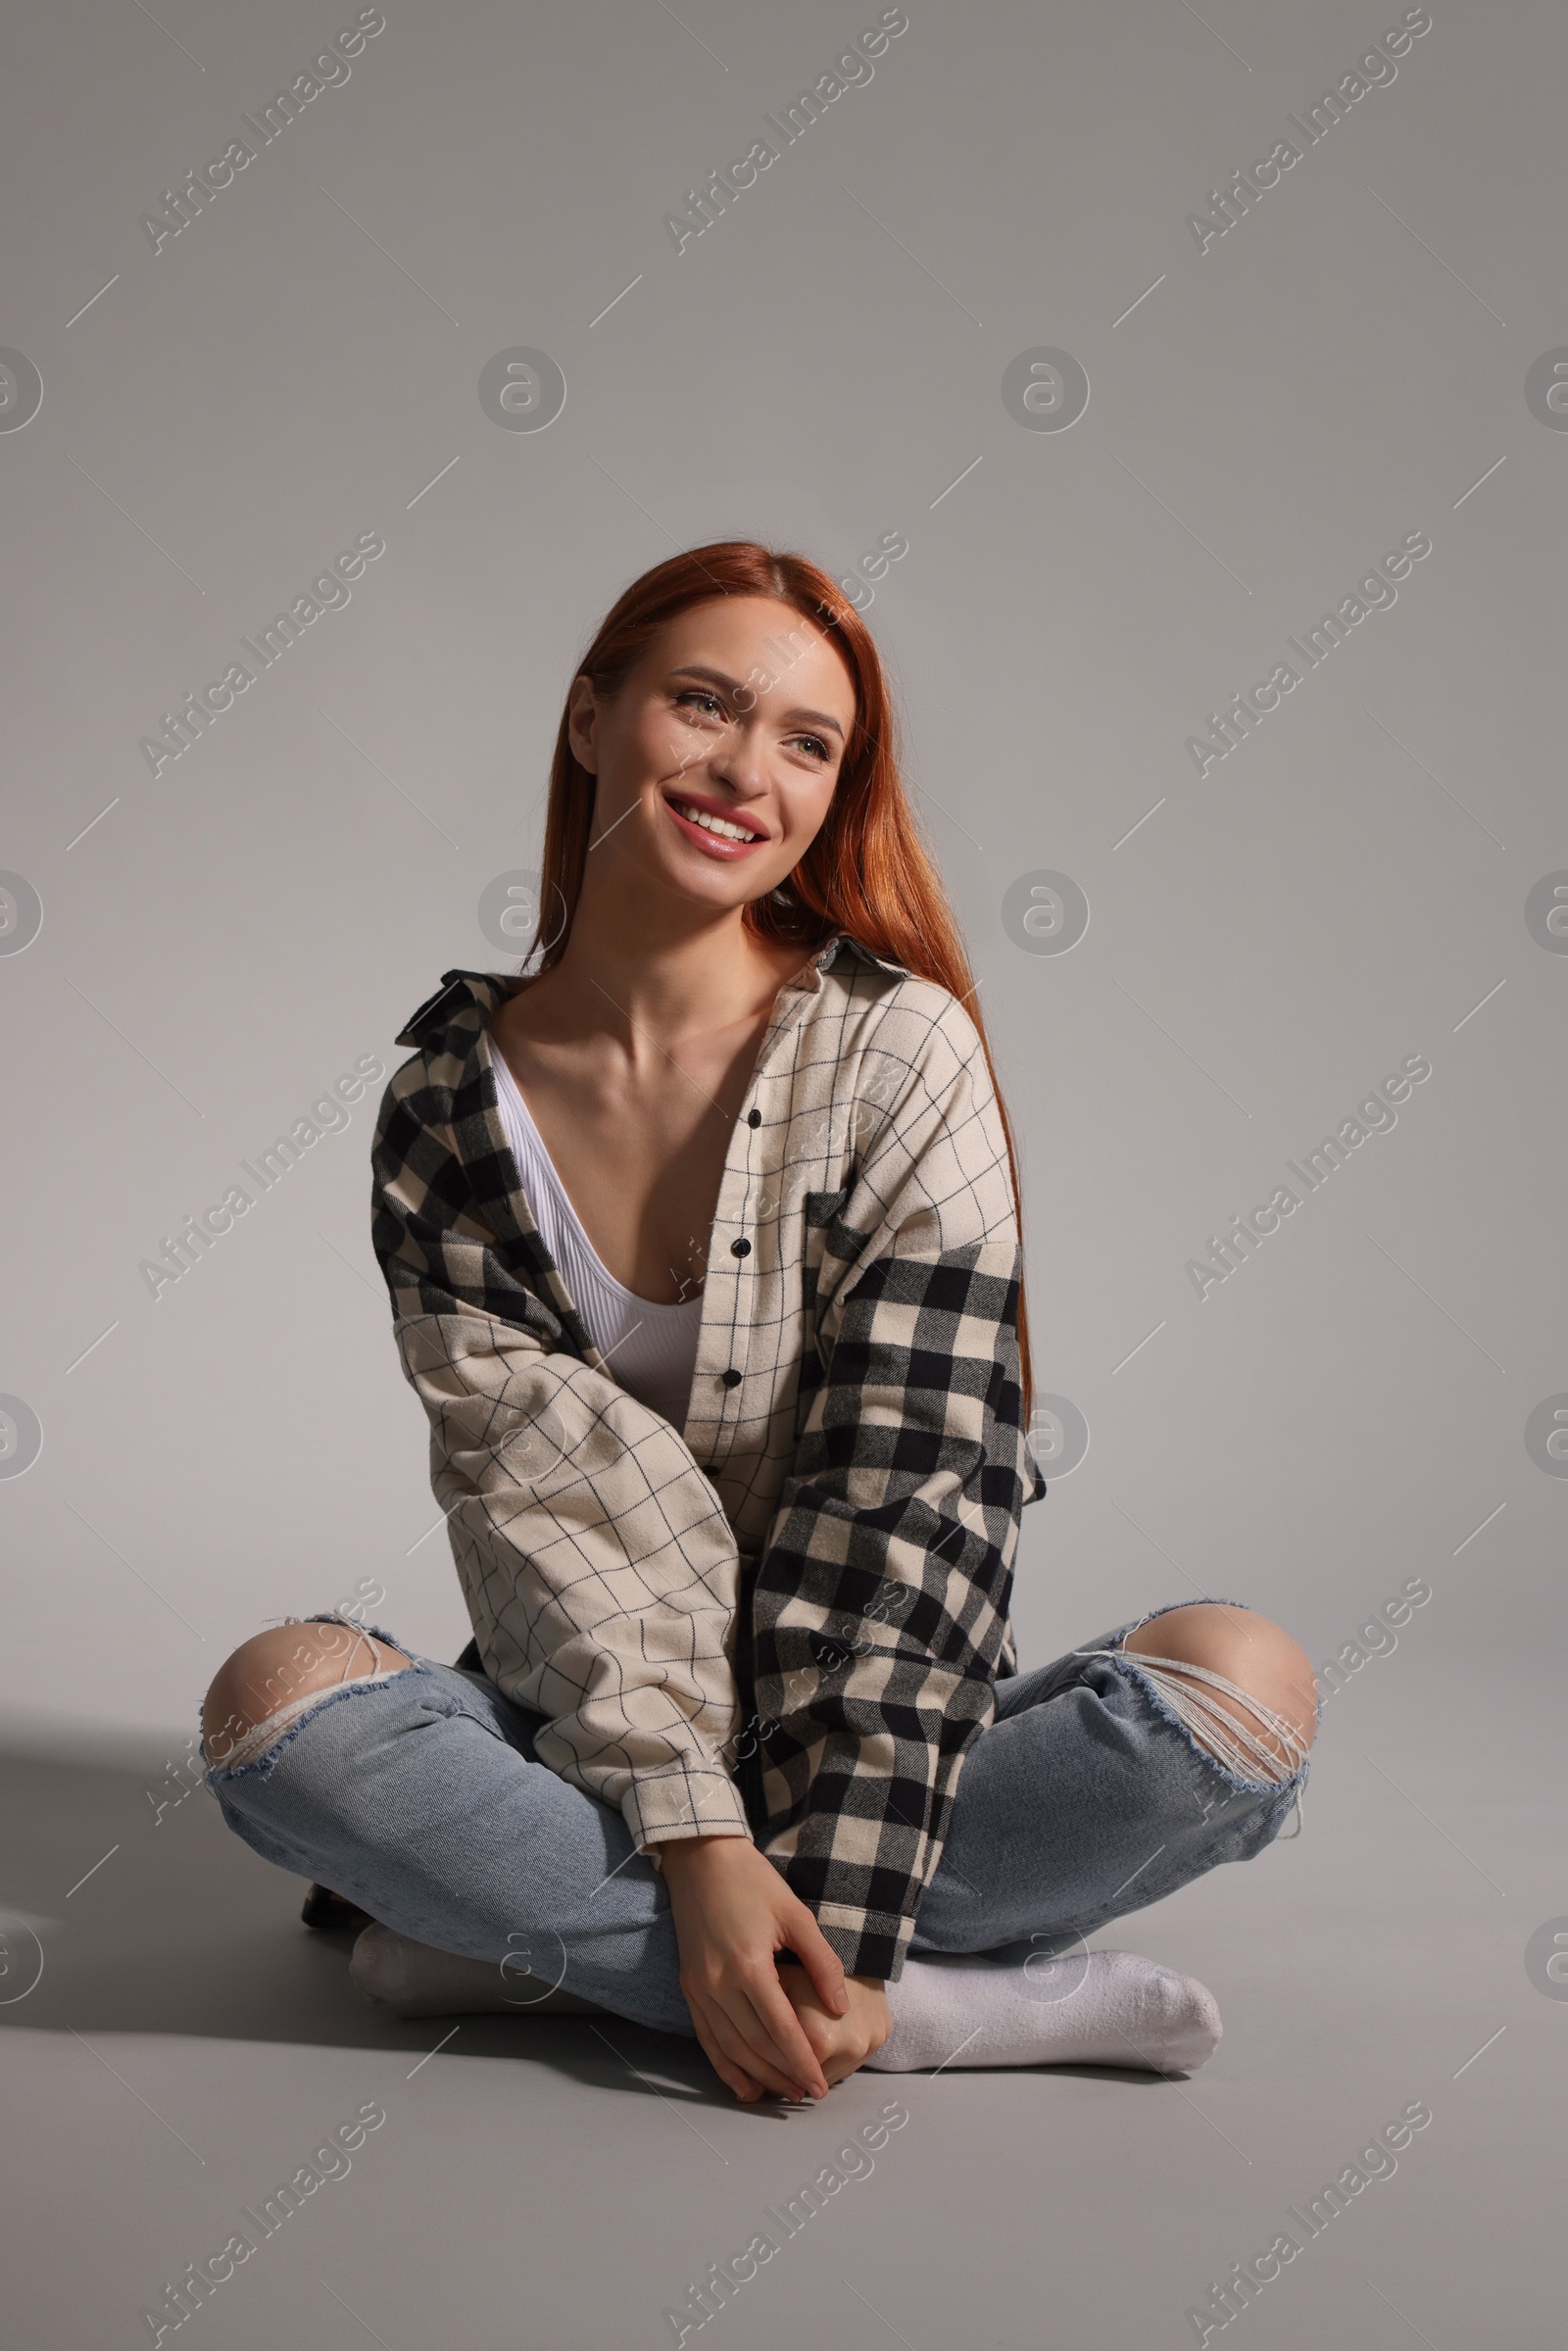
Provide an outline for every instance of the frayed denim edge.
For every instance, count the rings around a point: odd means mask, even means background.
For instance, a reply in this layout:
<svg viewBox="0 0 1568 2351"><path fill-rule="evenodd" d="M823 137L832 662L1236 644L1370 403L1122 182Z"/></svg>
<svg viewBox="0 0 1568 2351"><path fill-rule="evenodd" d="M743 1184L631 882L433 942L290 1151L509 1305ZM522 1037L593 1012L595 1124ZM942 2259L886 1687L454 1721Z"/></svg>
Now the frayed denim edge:
<svg viewBox="0 0 1568 2351"><path fill-rule="evenodd" d="M314 1613L297 1621L303 1624L318 1623L335 1623L344 1625L347 1629L368 1635L405 1654L413 1655L398 1639L384 1628L327 1610Z"/></svg>
<svg viewBox="0 0 1568 2351"><path fill-rule="evenodd" d="M430 1677L432 1669L428 1661L415 1659L406 1667L398 1668L383 1676L358 1680L321 1691L319 1701L299 1715L265 1752L248 1763L232 1768L209 1764L203 1783L216 1791L220 1786L231 1786L249 1777L270 1778L286 1747L331 1703L367 1691L383 1689L412 1675ZM376 1638L386 1640L391 1647L399 1644L376 1630Z"/></svg>
<svg viewBox="0 0 1568 2351"><path fill-rule="evenodd" d="M1288 1780L1281 1782L1248 1780L1239 1775L1197 1739L1190 1726L1173 1710L1156 1681L1137 1663L1136 1654L1125 1652L1125 1641L1130 1633L1179 1607L1202 1604L1246 1608L1248 1604L1236 1599L1204 1595L1200 1599L1165 1604L1130 1623L1114 1636L1115 1653L1106 1663L1123 1665L1128 1673L1134 1674L1163 1719L1181 1733L1191 1750L1234 1789L1250 1794L1264 1794L1281 1798L1286 1815L1304 1787L1310 1767L1309 1755Z"/></svg>

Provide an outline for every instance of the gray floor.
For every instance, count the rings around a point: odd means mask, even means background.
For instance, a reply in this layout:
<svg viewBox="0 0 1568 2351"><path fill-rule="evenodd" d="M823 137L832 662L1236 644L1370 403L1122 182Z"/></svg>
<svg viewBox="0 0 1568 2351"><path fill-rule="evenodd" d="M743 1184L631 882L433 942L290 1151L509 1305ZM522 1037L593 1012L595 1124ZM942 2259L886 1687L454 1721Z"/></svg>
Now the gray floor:
<svg viewBox="0 0 1568 2351"><path fill-rule="evenodd" d="M387 2121L178 2332L221 2351L375 2340L396 2351L458 2340L476 2351L629 2351L674 2340L663 2313L710 2264L730 2259L858 2126L899 2099L908 2114L865 2178L848 2182L702 2330L739 2350L905 2343L1119 2351L1197 2340L1187 2309L1286 2229L1303 2249L1225 2329L1265 2350L1503 2343L1518 2351L1561 2341L1560 2067L1568 2005L1536 1989L1523 1965L1529 1934L1568 1905L1543 1796L1560 1710L1552 1678L1528 1661L1483 1689L1414 1672L1376 1700L1355 1683L1328 1710L1301 1838L1213 1877L1103 1937L1199 1973L1221 2000L1227 2037L1211 2065L1184 2083L1091 2069L853 2079L815 2112L740 2112L690 2049L630 2026L517 2018L396 2026L370 2012L347 1982L345 1945L297 1925L299 1886L237 1844L201 1791L155 1823L146 1792L162 1772L14 1756L5 1765L5 1900L31 1921L44 1971L24 1929L8 1936L3 2064L11 2342L90 2351L151 2339L139 2313L368 2101ZM1315 2237L1288 2219L1415 2101L1432 2123Z"/></svg>

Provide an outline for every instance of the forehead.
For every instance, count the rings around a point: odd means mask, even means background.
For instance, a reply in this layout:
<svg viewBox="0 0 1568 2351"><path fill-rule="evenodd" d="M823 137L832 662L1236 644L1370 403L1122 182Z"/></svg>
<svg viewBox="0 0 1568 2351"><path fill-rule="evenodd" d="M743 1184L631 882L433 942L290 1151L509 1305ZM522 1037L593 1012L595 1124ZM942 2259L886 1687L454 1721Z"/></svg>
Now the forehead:
<svg viewBox="0 0 1568 2351"><path fill-rule="evenodd" d="M722 671L739 683L750 679L760 698L772 693L791 702L813 701L851 720L856 708L855 684L843 656L818 625L792 606L772 598L725 596L695 605L672 618L649 647L645 660L652 670L664 671L690 663ZM761 671L774 682L768 687L753 672Z"/></svg>

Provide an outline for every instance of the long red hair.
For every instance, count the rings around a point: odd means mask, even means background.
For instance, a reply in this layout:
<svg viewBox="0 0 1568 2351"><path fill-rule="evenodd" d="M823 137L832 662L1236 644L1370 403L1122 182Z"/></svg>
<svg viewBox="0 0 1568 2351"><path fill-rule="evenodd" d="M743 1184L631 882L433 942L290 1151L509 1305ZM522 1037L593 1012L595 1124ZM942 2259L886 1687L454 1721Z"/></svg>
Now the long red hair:
<svg viewBox="0 0 1568 2351"><path fill-rule="evenodd" d="M792 608L827 635L847 665L856 692L856 712L827 818L782 893L769 893L746 906L743 919L756 933L811 948L842 930L916 976L945 988L965 1006L977 1028L997 1094L1016 1197L1021 1200L1017 1156L961 934L901 779L895 708L880 658L866 625L829 576L801 555L774 552L751 541L725 541L683 552L646 571L622 592L576 665L602 701L612 701L658 632L683 611L726 595L767 598ZM564 711L552 762L541 866L540 919L529 959L537 970L549 969L564 951L580 894L592 830L596 779L575 759ZM1020 1281L1017 1321L1024 1423L1033 1408L1026 1307Z"/></svg>

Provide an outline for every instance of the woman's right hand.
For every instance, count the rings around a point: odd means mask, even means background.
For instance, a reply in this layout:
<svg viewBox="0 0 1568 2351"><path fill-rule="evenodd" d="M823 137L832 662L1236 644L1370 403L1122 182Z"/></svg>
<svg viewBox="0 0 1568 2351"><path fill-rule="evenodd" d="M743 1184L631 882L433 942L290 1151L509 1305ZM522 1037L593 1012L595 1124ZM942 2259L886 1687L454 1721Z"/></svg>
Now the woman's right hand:
<svg viewBox="0 0 1568 2351"><path fill-rule="evenodd" d="M747 1836L672 1839L659 1848L679 1947L681 1985L702 2046L720 2077L741 2101L754 2103L766 2089L789 2099L825 2096L829 2082L781 1983L775 1954L786 1947L797 1954L827 2012L842 2017L850 2006L842 1966L811 1914Z"/></svg>

